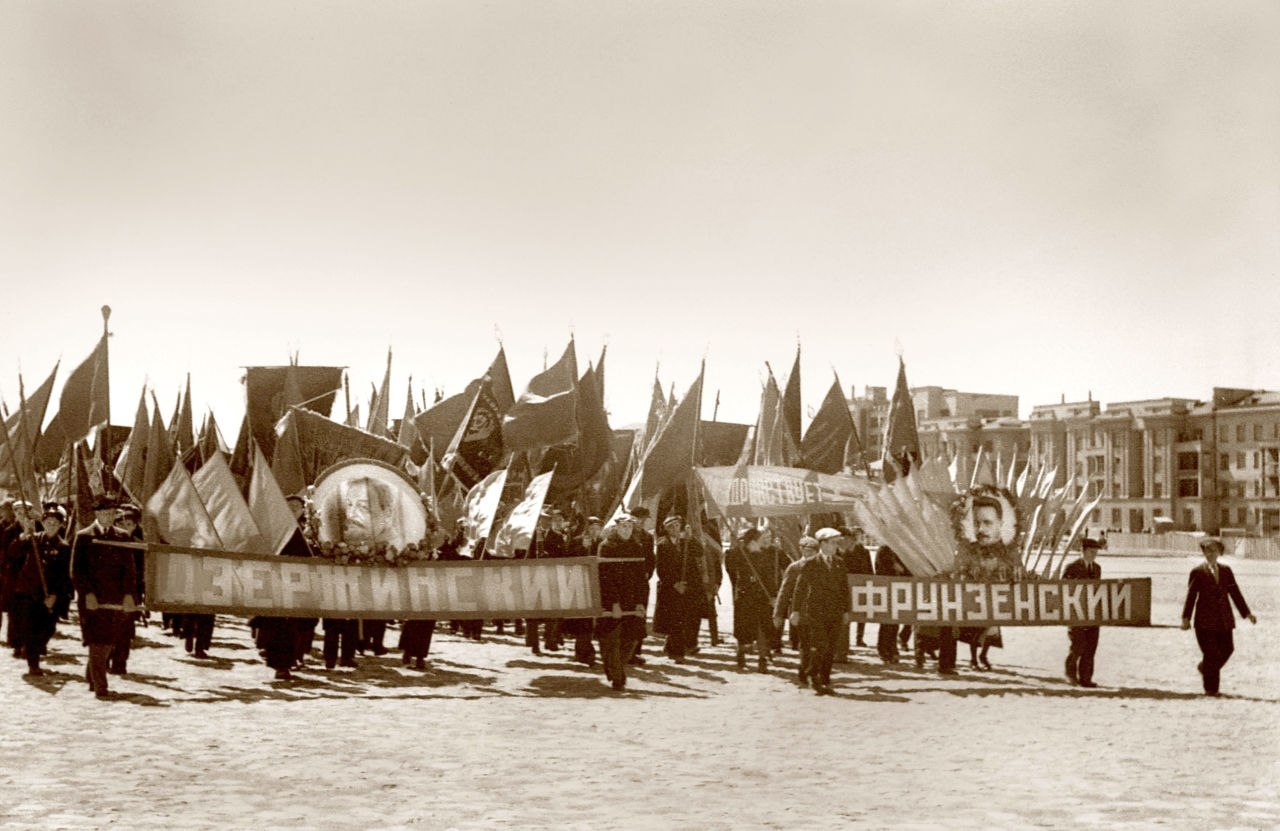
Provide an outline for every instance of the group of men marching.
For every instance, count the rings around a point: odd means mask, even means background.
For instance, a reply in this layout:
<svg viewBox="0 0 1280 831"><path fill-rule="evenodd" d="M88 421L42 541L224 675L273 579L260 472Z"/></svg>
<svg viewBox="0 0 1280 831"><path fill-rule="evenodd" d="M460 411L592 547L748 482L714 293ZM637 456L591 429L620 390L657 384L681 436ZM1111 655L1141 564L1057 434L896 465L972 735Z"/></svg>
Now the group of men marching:
<svg viewBox="0 0 1280 831"><path fill-rule="evenodd" d="M59 621L66 620L74 596L83 643L87 646L86 682L99 699L110 698L107 674L125 675L143 594L142 551L138 529L139 508L104 498L93 504L94 520L66 540L67 509L53 502L38 507L23 500L6 502L0 510L0 548L3 552L3 566L0 570L0 608L9 615L7 639L15 658L25 658L29 676L44 675L41 663Z"/></svg>
<svg viewBox="0 0 1280 831"><path fill-rule="evenodd" d="M866 573L901 575L907 571L887 545L880 548L874 566L856 528L826 526L799 540L799 558L787 557L768 529L752 527L742 532L721 563L719 546L676 515L665 516L656 538L649 513L643 508L616 518L607 528L594 516L581 521L574 532L561 512L548 508L525 557L597 556L602 613L598 618L520 621L526 641L535 654L560 648L566 635L574 639L574 659L593 666L598 658L613 690L625 689L628 667L642 664L650 584L655 572L658 580L652 631L665 637L663 653L678 665L697 653L701 620L715 620L715 591L722 572L732 581L737 666L745 670L748 652L754 652L758 671L767 673L771 657L781 652L783 625L789 623L792 646L801 652L796 681L819 695L832 694L832 664L848 657L851 598L848 575ZM29 676L43 675L41 663L59 621L67 619L74 598L83 642L88 650L86 681L99 700L109 698L108 675L125 675L145 590L138 507L104 498L94 504L94 520L68 537L68 512L55 502L37 506L21 500L0 502L0 611L8 615L7 639L15 658L25 659ZM1233 651L1231 603L1255 623L1229 567L1217 563L1222 541L1209 537L1201 544L1207 561L1191 573L1182 628L1194 627L1205 660L1199 666L1207 695L1218 695L1220 670ZM262 653L278 679L287 679L310 652L317 620L260 617L251 622ZM354 666L355 648L386 652L377 622L325 621L325 664L333 669L341 646L342 666ZM1072 683L1091 688L1099 627L1071 627L1065 674ZM174 615L165 621L198 657L208 657L213 615ZM403 625L400 645L405 661L423 669L436 621L409 621ZM1081 557L1064 569L1064 579L1101 579L1097 542L1085 539ZM894 624L881 624L876 648L883 662L895 663L905 640ZM954 668L955 635L941 643L940 671L948 675ZM459 558L460 535L439 545L439 559ZM288 554L305 555L306 544L299 532ZM864 647L863 624L857 625L857 644ZM296 517L304 515L300 499L294 496ZM352 624L353 633L343 636L343 624ZM923 639L917 632L917 662Z"/></svg>

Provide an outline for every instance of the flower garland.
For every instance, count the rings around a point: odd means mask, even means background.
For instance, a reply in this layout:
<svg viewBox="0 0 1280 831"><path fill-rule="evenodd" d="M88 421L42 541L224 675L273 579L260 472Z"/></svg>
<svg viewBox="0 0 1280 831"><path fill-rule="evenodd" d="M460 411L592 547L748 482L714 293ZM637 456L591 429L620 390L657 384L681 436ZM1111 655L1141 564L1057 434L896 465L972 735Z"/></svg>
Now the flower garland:
<svg viewBox="0 0 1280 831"><path fill-rule="evenodd" d="M432 543L434 529L429 526L425 538L400 547L384 542L349 543L340 541L323 541L319 539L319 520L312 502L308 501L306 508L307 516L303 534L313 553L341 565L360 565L398 567L434 560L435 547Z"/></svg>

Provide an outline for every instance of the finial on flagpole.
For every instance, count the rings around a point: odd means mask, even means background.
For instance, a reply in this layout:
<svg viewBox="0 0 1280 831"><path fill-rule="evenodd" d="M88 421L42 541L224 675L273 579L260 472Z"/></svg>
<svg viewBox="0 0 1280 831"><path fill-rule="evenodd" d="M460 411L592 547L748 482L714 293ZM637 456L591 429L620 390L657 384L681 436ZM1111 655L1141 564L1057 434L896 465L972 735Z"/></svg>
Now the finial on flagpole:
<svg viewBox="0 0 1280 831"><path fill-rule="evenodd" d="M110 306L104 304L100 309L103 320L103 328L104 334L107 334L109 317L110 317L112 311Z"/></svg>
<svg viewBox="0 0 1280 831"><path fill-rule="evenodd" d="M499 344L500 347L503 347L503 336L502 331L499 325L495 322L494 327L494 332L495 338Z"/></svg>
<svg viewBox="0 0 1280 831"><path fill-rule="evenodd" d="M902 343L899 339L895 337L894 342L894 346L897 357L902 361L904 353L904 348Z"/></svg>

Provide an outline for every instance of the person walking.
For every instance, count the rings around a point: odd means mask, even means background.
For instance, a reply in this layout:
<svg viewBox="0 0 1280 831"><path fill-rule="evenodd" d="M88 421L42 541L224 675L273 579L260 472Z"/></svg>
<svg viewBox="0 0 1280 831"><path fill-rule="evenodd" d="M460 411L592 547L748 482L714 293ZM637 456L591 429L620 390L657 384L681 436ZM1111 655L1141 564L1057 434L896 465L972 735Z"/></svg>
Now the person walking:
<svg viewBox="0 0 1280 831"><path fill-rule="evenodd" d="M1231 607L1233 601L1241 616L1256 624L1256 616L1251 613L1230 567L1219 563L1218 559L1225 549L1222 541L1216 537L1206 537L1199 542L1205 561L1190 571L1187 594L1182 613L1181 629L1188 630L1194 624L1196 639L1203 656L1198 668L1202 676L1204 693L1209 696L1219 696L1220 672L1234 651L1233 631L1235 623Z"/></svg>
<svg viewBox="0 0 1280 831"><path fill-rule="evenodd" d="M1094 658L1099 640L1100 626L1075 626L1068 628L1070 646L1065 665L1065 673L1068 680L1083 687L1091 688L1097 685L1093 682ZM1063 580L1101 580L1101 566L1095 561L1101 546L1098 540L1085 538L1082 543L1082 556L1068 565L1063 572Z"/></svg>

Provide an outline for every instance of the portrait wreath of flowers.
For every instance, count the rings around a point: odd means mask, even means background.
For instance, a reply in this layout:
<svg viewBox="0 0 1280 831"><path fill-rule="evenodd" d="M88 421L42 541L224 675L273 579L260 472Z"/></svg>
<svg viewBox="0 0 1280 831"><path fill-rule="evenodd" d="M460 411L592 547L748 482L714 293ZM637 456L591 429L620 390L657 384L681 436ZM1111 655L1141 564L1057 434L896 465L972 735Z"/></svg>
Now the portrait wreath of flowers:
<svg viewBox="0 0 1280 831"><path fill-rule="evenodd" d="M303 532L305 538L312 551L319 556L333 561L338 564L398 567L431 560L434 548L431 543L432 528L428 528L428 536L419 541L399 547L383 542L371 543L349 543L338 541L323 541L319 539L319 522L313 503L308 502L306 523Z"/></svg>

